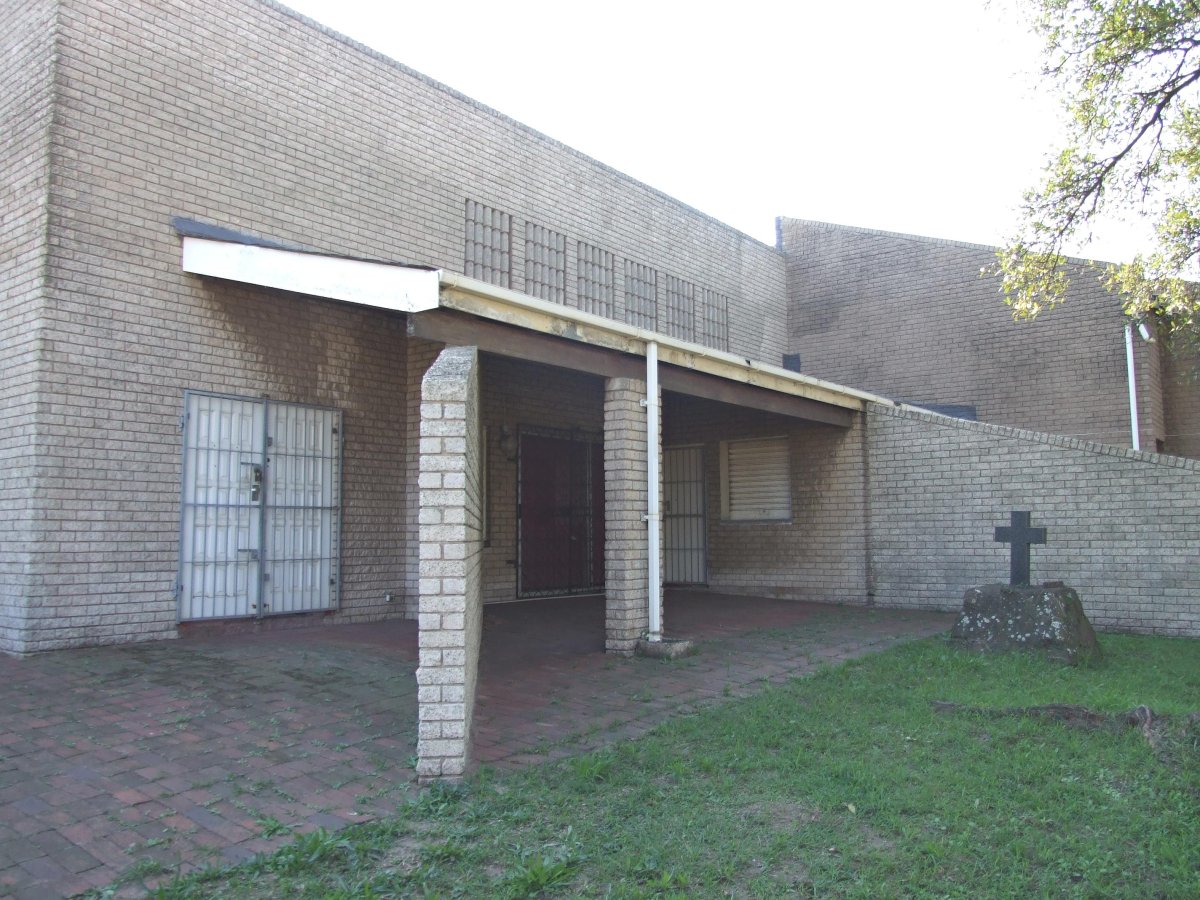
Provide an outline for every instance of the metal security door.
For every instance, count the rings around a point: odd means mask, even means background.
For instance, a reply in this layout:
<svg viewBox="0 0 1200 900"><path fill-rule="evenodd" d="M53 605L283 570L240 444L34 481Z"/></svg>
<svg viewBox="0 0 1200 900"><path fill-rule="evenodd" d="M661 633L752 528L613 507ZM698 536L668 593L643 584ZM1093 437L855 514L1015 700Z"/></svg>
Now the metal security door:
<svg viewBox="0 0 1200 900"><path fill-rule="evenodd" d="M180 569L177 587L180 620L249 617L337 607L340 516L340 413L336 411L194 392L185 393L184 442L180 542Z"/></svg>
<svg viewBox="0 0 1200 900"><path fill-rule="evenodd" d="M665 582L683 584L702 584L707 582L706 518L703 465L703 448L699 446L666 448L663 453L664 535L665 552L664 565Z"/></svg>
<svg viewBox="0 0 1200 900"><path fill-rule="evenodd" d="M337 600L339 545L341 414L334 410L275 403L268 405L267 472L264 501L266 520L263 563L262 614L282 614L335 608Z"/></svg>
<svg viewBox="0 0 1200 900"><path fill-rule="evenodd" d="M523 597L587 592L598 589L603 583L603 551L602 454L599 444L587 438L567 433L563 435L525 431L520 436L518 526L519 536L518 595ZM600 490L601 503L595 502ZM601 477L597 486L597 470Z"/></svg>
<svg viewBox="0 0 1200 900"><path fill-rule="evenodd" d="M181 620L258 615L263 477L265 460L265 406L264 402L190 393L185 396L184 443L181 526L181 567L178 588Z"/></svg>

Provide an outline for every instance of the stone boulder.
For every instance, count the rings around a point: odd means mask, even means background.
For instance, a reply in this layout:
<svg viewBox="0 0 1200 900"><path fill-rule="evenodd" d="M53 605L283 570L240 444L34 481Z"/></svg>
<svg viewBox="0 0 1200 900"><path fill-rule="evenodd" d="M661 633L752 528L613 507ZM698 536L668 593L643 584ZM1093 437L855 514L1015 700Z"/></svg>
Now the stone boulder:
<svg viewBox="0 0 1200 900"><path fill-rule="evenodd" d="M1020 585L993 584L969 588L965 593L962 613L952 632L951 639L977 650L1038 650L1049 658L1075 665L1079 660L1100 658L1101 651L1094 632L1085 614L1077 592L1059 582L1049 582L1042 585Z"/></svg>

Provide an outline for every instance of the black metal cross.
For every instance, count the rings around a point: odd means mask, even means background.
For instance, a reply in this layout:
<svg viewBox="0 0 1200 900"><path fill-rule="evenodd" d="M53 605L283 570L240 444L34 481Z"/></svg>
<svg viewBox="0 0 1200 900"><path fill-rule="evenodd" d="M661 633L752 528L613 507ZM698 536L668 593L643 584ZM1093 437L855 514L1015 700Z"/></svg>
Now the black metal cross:
<svg viewBox="0 0 1200 900"><path fill-rule="evenodd" d="M1030 581L1030 545L1035 544L1046 544L1046 529L1042 527L1034 528L1030 527L1031 512L1027 511L1011 511L1010 516L1010 525L995 527L994 541L1011 543L1010 585L1028 585Z"/></svg>

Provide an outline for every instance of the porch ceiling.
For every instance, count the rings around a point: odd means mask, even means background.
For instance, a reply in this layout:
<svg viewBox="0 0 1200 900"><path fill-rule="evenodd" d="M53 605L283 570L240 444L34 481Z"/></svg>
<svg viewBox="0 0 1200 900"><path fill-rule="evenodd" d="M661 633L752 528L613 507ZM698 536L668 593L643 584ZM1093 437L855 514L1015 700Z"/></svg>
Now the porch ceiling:
<svg viewBox="0 0 1200 900"><path fill-rule="evenodd" d="M646 365L643 357L619 350L607 349L566 337L542 333L488 319L447 310L415 313L409 317L408 333L412 336L452 345L470 345L491 353L608 377L646 378ZM659 363L659 379L662 389L819 423L847 427L853 423L853 410L804 397L784 393L675 365Z"/></svg>

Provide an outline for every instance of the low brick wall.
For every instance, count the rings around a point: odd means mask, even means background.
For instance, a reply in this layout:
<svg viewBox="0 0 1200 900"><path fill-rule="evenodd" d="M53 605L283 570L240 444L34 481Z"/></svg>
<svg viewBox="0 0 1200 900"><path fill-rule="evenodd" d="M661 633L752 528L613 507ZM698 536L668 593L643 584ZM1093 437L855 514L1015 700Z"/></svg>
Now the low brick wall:
<svg viewBox="0 0 1200 900"><path fill-rule="evenodd" d="M1048 544L1032 548L1032 580L1062 580L1079 592L1089 619L1100 628L1200 637L1200 462L946 417L873 403L867 411L867 439L870 470L870 556L876 601L885 606L957 609L966 587L1007 580L1009 547L993 541L994 526L1008 524L1010 510L1030 510L1034 525L1048 529Z"/></svg>

